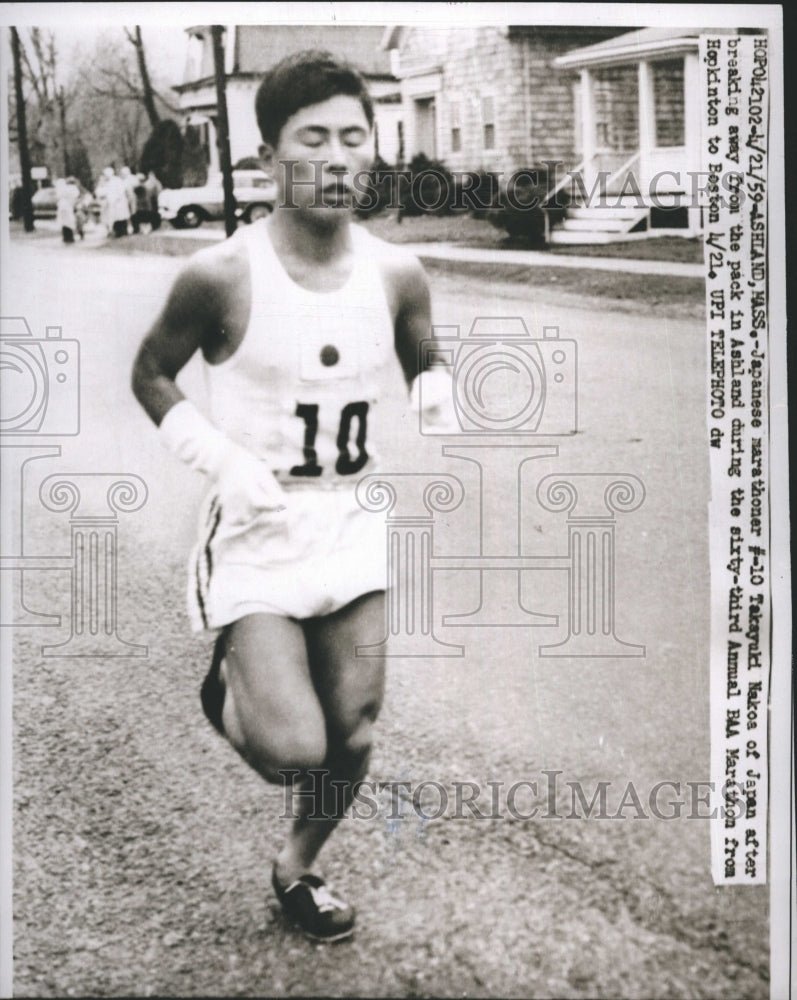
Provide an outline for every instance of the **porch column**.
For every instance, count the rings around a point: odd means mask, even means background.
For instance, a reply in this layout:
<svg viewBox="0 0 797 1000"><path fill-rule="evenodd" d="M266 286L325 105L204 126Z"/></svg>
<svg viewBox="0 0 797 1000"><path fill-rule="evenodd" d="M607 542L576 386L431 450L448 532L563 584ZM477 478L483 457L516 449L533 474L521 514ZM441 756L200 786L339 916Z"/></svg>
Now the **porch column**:
<svg viewBox="0 0 797 1000"><path fill-rule="evenodd" d="M697 52L687 52L684 58L684 140L686 148L686 169L698 173L701 169L701 155L702 151L701 130L702 111L699 78L699 58ZM690 235L701 232L701 209L696 205L690 204L688 210ZM688 180L683 178L684 189L690 191L692 187Z"/></svg>
<svg viewBox="0 0 797 1000"><path fill-rule="evenodd" d="M653 81L649 63L645 60L641 60L638 65L638 111L639 133L639 175L637 179L640 189L644 195L649 186L651 178L650 155L655 145L655 106Z"/></svg>
<svg viewBox="0 0 797 1000"><path fill-rule="evenodd" d="M595 124L595 113L593 79L590 69L584 68L580 70L581 84L582 126L582 151L585 168L585 183L590 183L591 166L594 158L596 145Z"/></svg>

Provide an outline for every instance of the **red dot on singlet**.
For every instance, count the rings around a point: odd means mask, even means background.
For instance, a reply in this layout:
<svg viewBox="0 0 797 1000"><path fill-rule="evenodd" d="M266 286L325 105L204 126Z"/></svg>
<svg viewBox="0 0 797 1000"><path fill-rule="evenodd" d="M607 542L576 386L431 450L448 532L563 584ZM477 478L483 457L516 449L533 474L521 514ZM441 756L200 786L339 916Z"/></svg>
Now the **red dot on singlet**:
<svg viewBox="0 0 797 1000"><path fill-rule="evenodd" d="M325 366L330 367L338 363L340 356L338 349L333 345L326 345L321 349L320 356L321 363Z"/></svg>

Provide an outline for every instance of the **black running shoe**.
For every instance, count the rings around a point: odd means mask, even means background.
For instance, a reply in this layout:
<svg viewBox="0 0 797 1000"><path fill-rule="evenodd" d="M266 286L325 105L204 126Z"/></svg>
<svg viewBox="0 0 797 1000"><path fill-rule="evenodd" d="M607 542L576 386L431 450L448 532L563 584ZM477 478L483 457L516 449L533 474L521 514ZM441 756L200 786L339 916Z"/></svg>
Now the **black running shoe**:
<svg viewBox="0 0 797 1000"><path fill-rule="evenodd" d="M202 706L205 714L211 723L220 735L225 736L222 720L222 713L225 697L225 686L220 677L220 671L221 663L224 658L226 646L226 629L219 634L216 641L211 665L208 673L202 685L200 694Z"/></svg>
<svg viewBox="0 0 797 1000"><path fill-rule="evenodd" d="M353 908L331 895L323 879L311 874L305 874L285 888L280 884L275 869L272 873L272 886L287 918L297 925L307 937L314 941L330 943L342 940L352 936L354 930L355 912Z"/></svg>

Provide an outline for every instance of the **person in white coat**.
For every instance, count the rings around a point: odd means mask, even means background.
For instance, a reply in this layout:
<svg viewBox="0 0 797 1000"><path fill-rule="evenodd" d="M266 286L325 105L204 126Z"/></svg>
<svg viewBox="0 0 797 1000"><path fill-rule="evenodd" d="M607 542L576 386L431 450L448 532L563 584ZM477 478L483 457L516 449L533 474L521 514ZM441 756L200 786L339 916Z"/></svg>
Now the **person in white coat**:
<svg viewBox="0 0 797 1000"><path fill-rule="evenodd" d="M124 180L114 172L113 167L107 167L103 172L104 183L103 192L106 203L106 225L109 231L116 237L127 236L130 213L127 192Z"/></svg>
<svg viewBox="0 0 797 1000"><path fill-rule="evenodd" d="M63 243L73 243L76 225L75 206L80 195L79 189L71 180L59 179L55 181L56 199L56 222L61 228Z"/></svg>

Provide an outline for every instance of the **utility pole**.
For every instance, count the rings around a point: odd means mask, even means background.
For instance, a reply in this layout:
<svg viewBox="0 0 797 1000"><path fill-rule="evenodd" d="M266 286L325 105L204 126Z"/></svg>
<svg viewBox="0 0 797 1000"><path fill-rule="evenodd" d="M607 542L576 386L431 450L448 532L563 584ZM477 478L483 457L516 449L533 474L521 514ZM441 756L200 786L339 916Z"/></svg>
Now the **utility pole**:
<svg viewBox="0 0 797 1000"><path fill-rule="evenodd" d="M63 151L64 177L68 178L72 172L67 143L65 100L64 88L61 86L58 92L58 98L60 121L61 136Z"/></svg>
<svg viewBox="0 0 797 1000"><path fill-rule="evenodd" d="M211 28L212 36L217 102L217 145L223 180L225 232L228 237L234 233L237 227L233 187L226 94L226 80L223 36L224 26L214 25Z"/></svg>
<svg viewBox="0 0 797 1000"><path fill-rule="evenodd" d="M14 69L17 121L17 140L22 178L22 188L23 194L22 203L24 227L26 232L33 232L34 226L32 199L32 184L30 160L28 146L26 117L22 78L22 68L19 36L16 28L11 26L11 39Z"/></svg>

